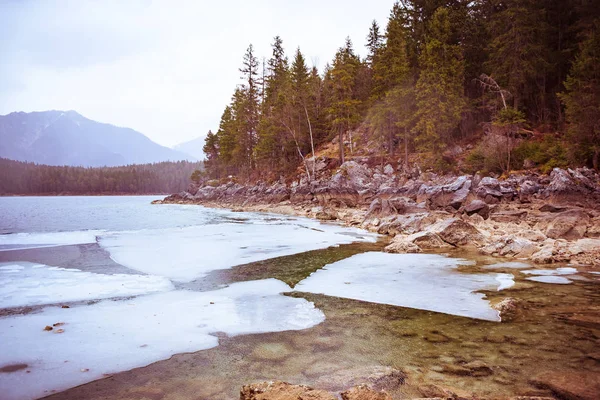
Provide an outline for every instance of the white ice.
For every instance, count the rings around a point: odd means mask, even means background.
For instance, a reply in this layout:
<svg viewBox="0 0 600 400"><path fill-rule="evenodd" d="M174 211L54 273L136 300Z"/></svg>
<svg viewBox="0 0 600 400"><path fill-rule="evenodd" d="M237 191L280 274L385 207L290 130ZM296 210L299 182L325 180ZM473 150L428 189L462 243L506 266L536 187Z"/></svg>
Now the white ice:
<svg viewBox="0 0 600 400"><path fill-rule="evenodd" d="M47 307L41 313L0 318L0 330L2 337L0 344L0 366L23 363L29 366L25 369L10 373L0 373L1 397L5 400L37 398L100 378L104 375L139 367L168 358L177 353L191 352L218 346L218 339L210 333L221 332L232 335L307 329L322 322L325 317L313 304L303 299L288 297L279 294L292 290L281 281L269 279L232 284L227 288L208 292L176 291L149 295L121 301L105 301L92 305L82 305L69 308ZM44 326L60 322L66 323L50 332L43 330ZM64 333L56 333L56 329L64 329Z"/></svg>
<svg viewBox="0 0 600 400"><path fill-rule="evenodd" d="M107 250L116 262L129 268L149 274L165 276L180 282L188 282L204 276L210 271L229 268L237 265L324 248L335 245L360 241L375 241L377 236L357 229L319 223L306 219L295 219L281 223L270 223L259 219L244 223L225 223L188 227L113 233L104 235L99 238L100 245Z"/></svg>
<svg viewBox="0 0 600 400"><path fill-rule="evenodd" d="M371 252L356 255L329 265L313 274L296 285L295 290L302 292L321 293L326 295L425 310L492 321L500 321L498 312L491 308L489 302L484 299L484 295L475 291L482 290L499 290L512 286L514 282L512 274L474 274L460 273L455 270L464 261L438 255L424 254L392 254Z"/></svg>
<svg viewBox="0 0 600 400"><path fill-rule="evenodd" d="M15 307L30 305L53 304L65 302L131 296L171 290L174 288L170 280L163 277L144 275L135 275L121 274L109 275L85 272L75 269L67 269L23 262L21 263L0 263L0 308Z"/></svg>
<svg viewBox="0 0 600 400"><path fill-rule="evenodd" d="M543 275L541 276L536 276L528 278L526 278L527 280L539 282L543 283L560 284L569 284L573 282L571 280L561 276L549 275Z"/></svg>
<svg viewBox="0 0 600 400"><path fill-rule="evenodd" d="M60 246L65 245L70 245L95 243L97 236L103 233L103 231L93 230L87 231L56 232L40 233L19 233L0 235L0 251L4 251L24 249Z"/></svg>
<svg viewBox="0 0 600 400"><path fill-rule="evenodd" d="M578 272L576 268L568 267L564 267L555 269L526 270L521 272L525 274L541 276L553 276L568 275L575 274Z"/></svg>

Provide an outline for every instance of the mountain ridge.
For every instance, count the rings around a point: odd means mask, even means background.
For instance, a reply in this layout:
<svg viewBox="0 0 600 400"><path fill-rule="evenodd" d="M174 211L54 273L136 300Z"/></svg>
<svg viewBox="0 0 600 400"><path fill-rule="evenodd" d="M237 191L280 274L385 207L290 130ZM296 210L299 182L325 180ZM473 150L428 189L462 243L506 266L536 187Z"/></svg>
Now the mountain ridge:
<svg viewBox="0 0 600 400"><path fill-rule="evenodd" d="M185 160L196 161L194 157L158 144L134 129L114 125L89 119L75 111L50 110L46 111L27 112L19 111L0 116L0 157L21 161L33 162L41 164L93 167L111 166Z"/></svg>

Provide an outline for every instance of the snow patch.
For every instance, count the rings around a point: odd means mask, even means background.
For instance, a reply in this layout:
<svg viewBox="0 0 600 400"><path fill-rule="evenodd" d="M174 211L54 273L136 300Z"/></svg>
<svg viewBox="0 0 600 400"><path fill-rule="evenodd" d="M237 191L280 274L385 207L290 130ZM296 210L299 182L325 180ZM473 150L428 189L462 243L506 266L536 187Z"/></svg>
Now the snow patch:
<svg viewBox="0 0 600 400"><path fill-rule="evenodd" d="M15 364L28 364L28 369L0 375L2 398L7 400L33 398L48 395L51 390L59 391L101 378L106 374L128 370L168 358L177 353L191 352L218 346L218 338L211 333L218 332L233 335L307 329L320 323L325 319L323 313L307 300L283 296L279 293L292 290L284 283L273 279L232 284L228 288L207 292L177 291L148 295L125 301L104 301L91 305L82 305L69 308L47 307L40 313L0 318L0 330L2 337L0 344L0 366ZM43 331L44 326L65 323L49 331Z"/></svg>
<svg viewBox="0 0 600 400"><path fill-rule="evenodd" d="M130 296L173 290L174 286L169 279L157 276L131 275L123 274L107 275L80 271L76 269L68 269L29 263L10 264L2 263L0 267L0 308L15 307L58 303L96 299Z"/></svg>
<svg viewBox="0 0 600 400"><path fill-rule="evenodd" d="M302 292L320 293L326 295L438 312L484 320L500 321L498 312L492 308L482 293L475 293L481 290L500 290L513 286L514 282L512 274L475 274L459 273L456 269L464 260L429 254L391 254L375 252L369 252L356 255L326 266L297 284L295 290Z"/></svg>
<svg viewBox="0 0 600 400"><path fill-rule="evenodd" d="M544 283L557 284L569 284L573 282L571 280L561 276L549 275L544 275L542 276L538 276L526 278L527 280Z"/></svg>
<svg viewBox="0 0 600 400"><path fill-rule="evenodd" d="M575 274L578 272L576 268L568 267L558 268L553 270L551 269L529 270L521 271L522 273L530 275L545 276L553 276L568 275Z"/></svg>
<svg viewBox="0 0 600 400"><path fill-rule="evenodd" d="M295 254L341 244L363 241L376 242L377 235L352 228L316 223L309 220L279 221L256 220L242 223L223 223L212 225L112 233L99 237L99 244L108 251L115 262L135 270L154 275L166 276L176 281L187 282L204 276L211 271L282 256Z"/></svg>
<svg viewBox="0 0 600 400"><path fill-rule="evenodd" d="M38 248L71 245L95 243L97 236L103 233L103 231L95 230L87 231L56 232L42 233L19 233L0 235L0 251L18 250L32 248Z"/></svg>

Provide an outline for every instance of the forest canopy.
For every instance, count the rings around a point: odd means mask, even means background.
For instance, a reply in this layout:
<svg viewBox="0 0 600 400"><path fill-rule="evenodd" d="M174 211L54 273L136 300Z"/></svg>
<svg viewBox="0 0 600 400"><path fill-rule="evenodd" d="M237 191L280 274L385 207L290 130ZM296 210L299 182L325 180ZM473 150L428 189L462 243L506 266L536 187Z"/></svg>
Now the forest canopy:
<svg viewBox="0 0 600 400"><path fill-rule="evenodd" d="M203 169L203 162L192 162L184 161L97 168L92 168L65 166L52 166L16 161L0 158L0 195L23 194L33 195L38 194L159 194L180 192L186 188L194 171Z"/></svg>
<svg viewBox="0 0 600 400"><path fill-rule="evenodd" d="M274 179L291 174L301 165L309 177L311 173L307 160L317 147L333 140L337 143L339 160L362 150L359 135L367 136L377 153L407 164L417 154L421 162L438 169L453 168L451 158L441 156L456 143L472 143L467 159L471 168L503 171L521 168L525 161L547 168L564 164L600 167L600 73L599 26L600 8L594 0L402 0L393 4L387 23L382 27L375 21L365 29L366 57L359 56L348 37L322 71L308 65L300 47L287 56L282 38L274 36L271 55L261 64L251 44L243 57L240 72L243 83L235 88L230 104L226 104L217 132L208 131L204 148L207 171L213 179L235 175L245 179Z"/></svg>

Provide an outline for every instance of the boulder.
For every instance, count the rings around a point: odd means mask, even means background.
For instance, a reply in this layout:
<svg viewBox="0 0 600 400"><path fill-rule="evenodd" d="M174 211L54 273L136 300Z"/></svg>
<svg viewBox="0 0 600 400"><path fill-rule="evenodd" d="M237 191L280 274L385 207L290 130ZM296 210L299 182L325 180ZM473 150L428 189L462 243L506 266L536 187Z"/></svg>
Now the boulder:
<svg viewBox="0 0 600 400"><path fill-rule="evenodd" d="M497 237L490 241L491 243L481 248L480 251L485 254L501 256L505 257L526 258L540 250L539 246L530 240L514 235L507 235L505 236Z"/></svg>
<svg viewBox="0 0 600 400"><path fill-rule="evenodd" d="M482 199L489 204L495 204L500 202L500 200L503 196L501 190L499 181L495 178L489 177L483 177L479 182L475 191L476 195Z"/></svg>
<svg viewBox="0 0 600 400"><path fill-rule="evenodd" d="M388 175L392 175L394 173L394 169L390 164L386 164L383 170L384 174Z"/></svg>
<svg viewBox="0 0 600 400"><path fill-rule="evenodd" d="M240 400L337 400L336 396L323 390L316 390L308 386L302 385L294 385L280 381L272 381L270 382L261 382L243 386L240 392Z"/></svg>
<svg viewBox="0 0 600 400"><path fill-rule="evenodd" d="M561 238L568 239L576 239L583 238L586 232L590 220L588 214L580 210L569 210L558 214L549 224L546 230L546 236L555 239Z"/></svg>
<svg viewBox="0 0 600 400"><path fill-rule="evenodd" d="M449 184L441 186L433 186L422 190L421 193L427 196L428 203L432 209L444 209L450 207L457 210L463 205L469 196L472 183L470 178L467 176L459 176L456 180Z"/></svg>
<svg viewBox="0 0 600 400"><path fill-rule="evenodd" d="M431 232L423 231L412 234L404 238L406 241L414 244L421 248L431 249L434 248L450 248L451 246L443 240L441 238L438 234Z"/></svg>
<svg viewBox="0 0 600 400"><path fill-rule="evenodd" d="M486 220L489 216L490 209L487 203L479 199L474 199L465 206L464 210L469 216L475 214L479 214Z"/></svg>
<svg viewBox="0 0 600 400"><path fill-rule="evenodd" d="M583 168L574 170L570 169L568 171L558 168L554 168L550 175L550 182L542 193L543 196L549 198L586 200L585 196L592 194L592 197L598 197L598 192L600 189L597 182L597 176L593 171Z"/></svg>
<svg viewBox="0 0 600 400"><path fill-rule="evenodd" d="M498 311L501 321L502 322L509 322L514 320L518 317L520 309L519 302L515 299L510 297L504 299L498 303L492 306L496 310Z"/></svg>
<svg viewBox="0 0 600 400"><path fill-rule="evenodd" d="M400 236L396 236L389 245L384 248L384 251L390 253L404 254L409 253L421 253L421 248L415 244L410 241L406 240L406 237Z"/></svg>
<svg viewBox="0 0 600 400"><path fill-rule="evenodd" d="M342 400L392 400L392 397L387 393L383 391L376 391L372 389L366 385L359 385L341 393Z"/></svg>
<svg viewBox="0 0 600 400"><path fill-rule="evenodd" d="M476 245L483 242L484 238L480 231L472 225L458 218L452 218L444 220L435 223L429 230L430 232L434 232L444 241L454 246Z"/></svg>
<svg viewBox="0 0 600 400"><path fill-rule="evenodd" d="M530 380L530 383L537 387L548 389L555 393L559 398L567 400L597 400L600 392L600 381L596 372L590 371L585 371L556 371L544 373L537 376Z"/></svg>

